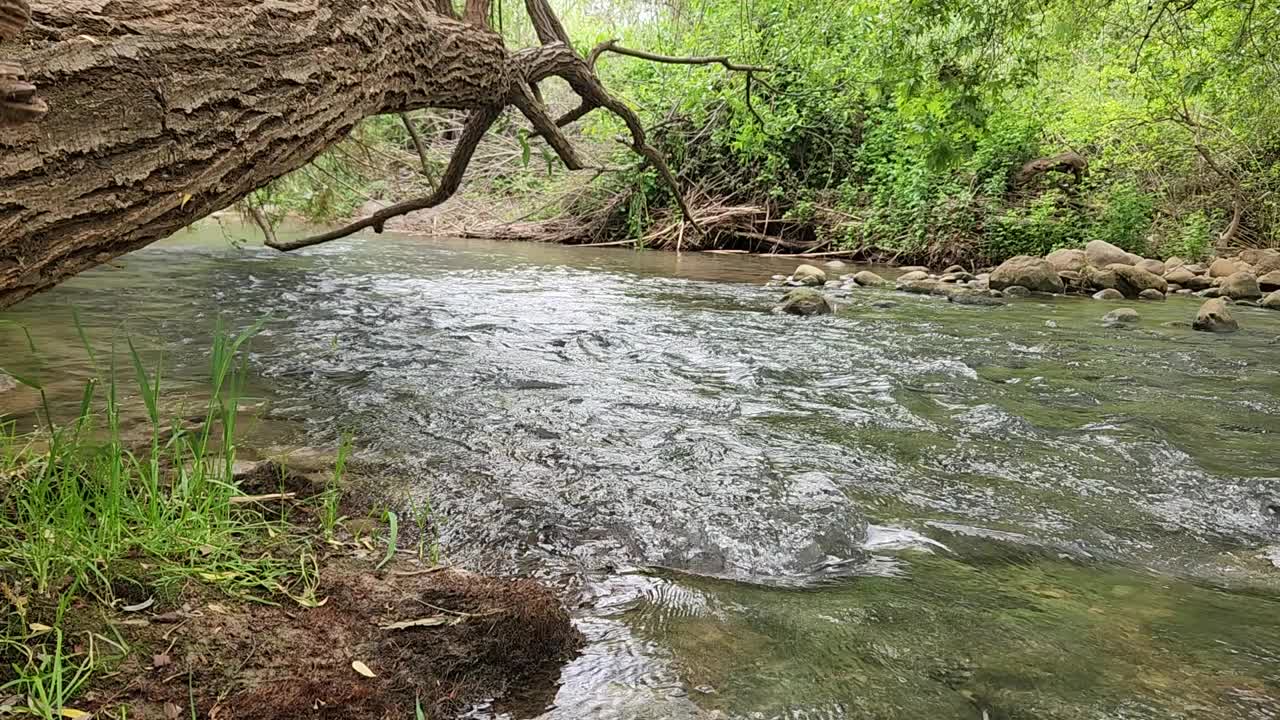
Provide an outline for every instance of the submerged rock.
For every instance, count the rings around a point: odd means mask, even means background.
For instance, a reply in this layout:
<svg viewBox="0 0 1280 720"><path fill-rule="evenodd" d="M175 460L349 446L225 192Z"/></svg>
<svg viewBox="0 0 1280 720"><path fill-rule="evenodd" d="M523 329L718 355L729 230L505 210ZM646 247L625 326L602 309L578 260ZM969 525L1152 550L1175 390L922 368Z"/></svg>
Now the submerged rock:
<svg viewBox="0 0 1280 720"><path fill-rule="evenodd" d="M1139 293L1139 298L1144 300L1153 301L1166 301L1166 295L1158 290L1154 289L1147 289Z"/></svg>
<svg viewBox="0 0 1280 720"><path fill-rule="evenodd" d="M1125 298L1123 294L1113 288L1105 288L1093 294L1092 297L1094 300L1107 301L1115 301L1124 300Z"/></svg>
<svg viewBox="0 0 1280 720"><path fill-rule="evenodd" d="M1028 297L1033 293L1029 288L1019 285L1007 286L1001 291L1004 296L1017 298Z"/></svg>
<svg viewBox="0 0 1280 720"><path fill-rule="evenodd" d="M992 288L1003 290L1012 286L1021 286L1033 291L1052 293L1060 293L1064 291L1064 284L1053 265L1043 258L1023 255L1011 258L999 266L990 276L989 283Z"/></svg>
<svg viewBox="0 0 1280 720"><path fill-rule="evenodd" d="M1130 324L1137 323L1140 319L1139 314L1131 308L1120 308L1109 312L1102 318L1103 322L1110 325L1117 324Z"/></svg>
<svg viewBox="0 0 1280 720"><path fill-rule="evenodd" d="M1133 264L1131 254L1124 250L1110 243L1099 240L1093 240L1086 245L1085 254L1089 265L1098 268L1104 268L1109 265L1116 264L1122 264L1129 265Z"/></svg>
<svg viewBox="0 0 1280 720"><path fill-rule="evenodd" d="M1007 304L1003 300L993 297L984 291L976 290L959 290L947 294L948 301L959 305L980 306L1001 306Z"/></svg>
<svg viewBox="0 0 1280 720"><path fill-rule="evenodd" d="M847 265L842 261L833 259L824 263L824 268L834 269L838 269L843 268Z"/></svg>
<svg viewBox="0 0 1280 720"><path fill-rule="evenodd" d="M794 280L804 285L815 286L824 284L827 281L826 274L822 269L812 265L806 264L802 264L793 272L792 277Z"/></svg>
<svg viewBox="0 0 1280 720"><path fill-rule="evenodd" d="M1207 300L1200 308L1196 318L1192 325L1193 329L1201 331L1224 333L1237 331L1239 327L1237 322L1229 312L1226 301L1220 298Z"/></svg>
<svg viewBox="0 0 1280 720"><path fill-rule="evenodd" d="M1221 294L1234 300L1243 300L1261 298L1262 294L1257 278L1251 273L1241 271L1224 278L1220 286Z"/></svg>
<svg viewBox="0 0 1280 720"><path fill-rule="evenodd" d="M864 270L855 274L853 279L859 286L874 287L879 287L887 284L886 280L874 272Z"/></svg>
<svg viewBox="0 0 1280 720"><path fill-rule="evenodd" d="M796 288L786 294L781 305L777 306L775 310L783 313L800 316L824 315L833 313L836 309L835 304L831 299L817 290L809 288Z"/></svg>

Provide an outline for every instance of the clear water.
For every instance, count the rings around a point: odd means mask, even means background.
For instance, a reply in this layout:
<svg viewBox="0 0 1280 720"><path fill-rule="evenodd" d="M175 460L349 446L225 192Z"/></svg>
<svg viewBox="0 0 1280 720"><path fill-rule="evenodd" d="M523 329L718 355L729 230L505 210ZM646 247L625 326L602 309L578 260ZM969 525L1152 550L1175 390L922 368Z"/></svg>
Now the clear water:
<svg viewBox="0 0 1280 720"><path fill-rule="evenodd" d="M242 229L207 224L0 314L29 328L40 352L32 357L18 331L0 324L0 365L45 379L58 412L72 412L89 369L71 320L73 306L100 347L127 333L152 349L164 348L169 388L199 393L207 340L218 317L237 328L268 317L251 353L257 422L245 444L331 444L344 429L354 430L366 460L386 473L386 502L409 508L427 500L446 518L443 548L452 561L481 569L535 574L566 590L590 643L566 669L553 706L475 709L474 717L539 714L555 718L1280 718L1280 516L1280 391L1280 312L1236 308L1243 332L1222 337L1190 331L1193 300L1135 304L1143 319L1135 329L1106 328L1099 319L1113 305L1078 299L1026 299L1001 308L960 307L932 298L858 289L834 317L803 319L769 314L780 293L763 282L795 265L789 260L377 236L362 237L289 256L226 242ZM0 394L0 412L30 424L34 398L19 390Z"/></svg>

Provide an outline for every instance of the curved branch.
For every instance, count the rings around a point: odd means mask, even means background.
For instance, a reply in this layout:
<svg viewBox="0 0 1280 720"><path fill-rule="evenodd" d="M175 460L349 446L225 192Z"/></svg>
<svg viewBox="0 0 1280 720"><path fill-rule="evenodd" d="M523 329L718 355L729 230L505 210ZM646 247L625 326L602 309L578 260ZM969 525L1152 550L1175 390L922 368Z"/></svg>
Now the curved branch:
<svg viewBox="0 0 1280 720"><path fill-rule="evenodd" d="M584 167L574 147L549 114L545 106L532 92L529 85L517 83L511 101L529 121L535 130L535 135L544 138L569 170L580 170Z"/></svg>
<svg viewBox="0 0 1280 720"><path fill-rule="evenodd" d="M418 155L421 164L422 172L432 190L436 189L436 182L430 158L425 141L420 131L407 112L400 112L399 116L408 133Z"/></svg>
<svg viewBox="0 0 1280 720"><path fill-rule="evenodd" d="M434 207L448 200L457 190L478 144L490 127L502 112L502 106L494 105L477 109L469 116L455 150L435 192L425 197L398 203L379 210L370 216L329 232L299 240L267 243L270 247L282 251L291 251L327 242L349 236L364 229L371 228L379 234L388 220L413 212Z"/></svg>
<svg viewBox="0 0 1280 720"><path fill-rule="evenodd" d="M566 30L550 6L547 0L525 0L526 10L541 44L546 45L561 43L568 47L572 48L572 42Z"/></svg>
<svg viewBox="0 0 1280 720"><path fill-rule="evenodd" d="M587 56L587 65L594 71L597 61L606 52L612 52L617 54L665 64L696 65L704 65L719 64L731 71L750 72L769 72L770 68L759 66L734 63L728 56L699 56L683 57L662 55L623 47L617 44L619 39L614 39L598 44Z"/></svg>

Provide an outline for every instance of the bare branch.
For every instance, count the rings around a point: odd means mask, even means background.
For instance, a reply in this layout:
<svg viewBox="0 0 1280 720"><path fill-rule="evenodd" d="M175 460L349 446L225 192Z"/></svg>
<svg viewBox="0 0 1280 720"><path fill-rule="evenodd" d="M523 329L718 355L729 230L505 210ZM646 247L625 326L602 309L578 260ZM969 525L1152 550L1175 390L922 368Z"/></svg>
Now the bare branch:
<svg viewBox="0 0 1280 720"><path fill-rule="evenodd" d="M525 0L526 10L541 44L546 45L561 43L567 47L572 49L572 42L567 32L549 4L547 0Z"/></svg>
<svg viewBox="0 0 1280 720"><path fill-rule="evenodd" d="M572 144L549 114L544 104L533 95L528 85L517 83L511 101L531 123L537 135L545 139L569 170L579 170L585 168Z"/></svg>
<svg viewBox="0 0 1280 720"><path fill-rule="evenodd" d="M719 64L731 71L748 72L769 72L770 68L760 66L739 64L732 62L728 56L701 56L683 57L669 56L631 49L620 46L616 38L599 44L588 54L587 65L594 71L597 62L603 53L609 52L659 63L687 65L704 65Z"/></svg>
<svg viewBox="0 0 1280 720"><path fill-rule="evenodd" d="M457 190L478 144L489 128L502 112L502 106L496 105L474 110L468 120L440 183L434 192L426 197L400 202L382 209L370 216L323 234L293 241L268 243L270 247L282 251L290 251L312 246L349 236L364 229L371 228L380 233L388 220L413 212L434 207L448 200Z"/></svg>
<svg viewBox="0 0 1280 720"><path fill-rule="evenodd" d="M419 130L408 113L400 113L399 115L409 135L421 162L422 172L433 191L436 187L436 180L426 145Z"/></svg>

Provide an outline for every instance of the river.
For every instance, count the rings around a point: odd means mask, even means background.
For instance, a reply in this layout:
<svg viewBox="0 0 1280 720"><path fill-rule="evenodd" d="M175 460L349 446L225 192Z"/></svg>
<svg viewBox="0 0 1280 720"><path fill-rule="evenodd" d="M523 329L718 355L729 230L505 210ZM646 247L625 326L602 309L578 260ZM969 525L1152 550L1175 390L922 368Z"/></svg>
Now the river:
<svg viewBox="0 0 1280 720"><path fill-rule="evenodd" d="M478 706L470 717L620 718L1196 718L1280 719L1280 313L1238 307L1242 332L1224 336L1192 332L1193 299L1135 305L1143 319L1131 329L1102 326L1108 304L1081 299L1028 298L997 308L955 306L935 298L866 289L851 293L837 316L807 319L770 314L781 293L763 282L795 267L795 260L369 235L286 255L230 242L245 233L239 226L205 223L0 314L29 328L39 352L33 359L13 326L0 327L0 362L48 379L55 412L73 412L89 367L71 316L74 307L96 345L133 341L164 354L168 390L199 394L208 339L219 317L236 329L266 318L249 356L256 423L242 444L333 444L343 431L353 432L361 455L396 470L389 504L431 507L443 520L442 548L450 561L485 571L531 573L564 590L589 644L564 670L555 700L533 709ZM31 423L30 397L0 394L0 412Z"/></svg>

